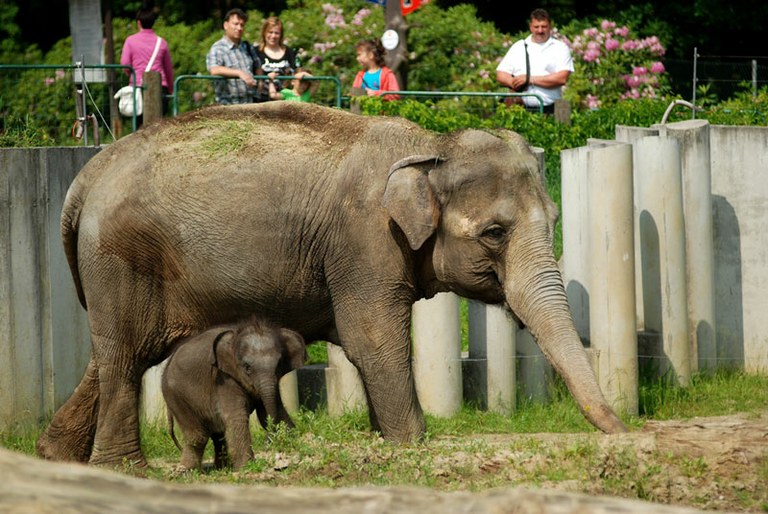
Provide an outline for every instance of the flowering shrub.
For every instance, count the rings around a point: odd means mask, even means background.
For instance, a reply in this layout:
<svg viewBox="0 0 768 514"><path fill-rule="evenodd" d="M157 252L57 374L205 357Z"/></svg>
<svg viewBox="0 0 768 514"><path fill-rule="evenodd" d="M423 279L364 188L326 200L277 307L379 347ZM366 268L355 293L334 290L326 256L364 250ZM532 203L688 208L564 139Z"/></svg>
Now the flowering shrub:
<svg viewBox="0 0 768 514"><path fill-rule="evenodd" d="M572 38L560 37L570 46L574 61L575 73L570 77L565 96L575 103L590 109L594 109L623 100L643 98L654 98L662 96L668 91L668 80L665 74L665 69L661 59L666 51L657 37L635 38L627 26L618 27L614 21L602 20L599 27L590 27L583 30Z"/></svg>

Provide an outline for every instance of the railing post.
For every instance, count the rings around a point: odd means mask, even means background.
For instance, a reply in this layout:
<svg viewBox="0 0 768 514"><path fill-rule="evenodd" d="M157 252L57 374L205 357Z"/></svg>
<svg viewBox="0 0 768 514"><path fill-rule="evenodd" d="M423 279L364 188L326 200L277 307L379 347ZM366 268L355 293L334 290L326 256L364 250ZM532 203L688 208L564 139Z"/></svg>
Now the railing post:
<svg viewBox="0 0 768 514"><path fill-rule="evenodd" d="M155 71L146 71L143 76L143 122L145 125L150 124L158 120L162 119L162 92L161 75Z"/></svg>

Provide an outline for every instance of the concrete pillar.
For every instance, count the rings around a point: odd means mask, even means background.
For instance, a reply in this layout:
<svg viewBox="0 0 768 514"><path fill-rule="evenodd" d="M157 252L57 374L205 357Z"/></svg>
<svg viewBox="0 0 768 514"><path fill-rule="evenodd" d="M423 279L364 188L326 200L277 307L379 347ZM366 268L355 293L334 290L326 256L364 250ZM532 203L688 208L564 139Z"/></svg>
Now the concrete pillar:
<svg viewBox="0 0 768 514"><path fill-rule="evenodd" d="M516 333L516 350L517 364L516 369L520 394L528 401L539 403L546 403L549 399L549 388L552 383L553 371L551 366L542 352L528 329L518 329Z"/></svg>
<svg viewBox="0 0 768 514"><path fill-rule="evenodd" d="M688 316L688 334L690 342L691 370L713 370L716 366L717 352L715 312L715 295L712 188L709 123L705 120L690 120L661 126L661 133L679 142L682 173L682 191L685 226Z"/></svg>
<svg viewBox="0 0 768 514"><path fill-rule="evenodd" d="M561 151L561 170L562 230L563 252L560 264L569 305L577 332L583 341L587 341L589 337L589 278L591 270L589 239L588 212L587 167L589 147L580 147Z"/></svg>
<svg viewBox="0 0 768 514"><path fill-rule="evenodd" d="M486 363L486 391L487 406L489 410L504 414L508 414L514 411L516 402L515 395L516 384L515 363L515 334L517 327L514 321L501 306L487 305L477 301L469 301L468 308L469 356L473 359L483 359Z"/></svg>
<svg viewBox="0 0 768 514"><path fill-rule="evenodd" d="M328 366L325 371L328 407L328 411L331 416L340 416L346 412L367 409L367 402L363 382L357 369L347 358L341 347L327 342Z"/></svg>
<svg viewBox="0 0 768 514"><path fill-rule="evenodd" d="M633 144L645 137L659 135L659 128L652 128L625 126L617 125L615 128L615 141ZM645 330L646 325L645 323L643 299L642 271L639 266L636 266L635 275L635 289L637 316L637 324L638 330ZM634 237L637 241L639 237L639 214L635 206L634 215ZM640 251L640 245L635 245L635 262L641 262L639 253ZM637 176L633 173L633 187L637 192ZM633 162L635 159L636 153L633 153Z"/></svg>
<svg viewBox="0 0 768 514"><path fill-rule="evenodd" d="M287 412L291 415L296 414L299 410L300 405L299 401L298 376L297 369L288 373L281 378L279 384L280 395L283 404Z"/></svg>
<svg viewBox="0 0 768 514"><path fill-rule="evenodd" d="M418 397L424 411L435 416L449 417L457 413L461 407L462 397L461 342L460 334L459 297L452 293L439 293L433 299L417 301L413 306L412 322L413 340L413 370Z"/></svg>
<svg viewBox="0 0 768 514"><path fill-rule="evenodd" d="M140 400L140 418L148 423L157 425L166 424L167 416L167 409L164 398L162 394L162 375L167 364L168 358L159 364L148 369L142 378L142 382Z"/></svg>
<svg viewBox="0 0 768 514"><path fill-rule="evenodd" d="M635 194L639 216L641 256L642 282L646 329L661 334L663 356L659 361L659 371L662 376L668 376L672 382L687 385L690 379L691 365L687 315L685 225L683 211L683 192L679 145L675 140L661 137L647 137L637 142L634 147L638 189Z"/></svg>
<svg viewBox="0 0 768 514"><path fill-rule="evenodd" d="M634 414L638 413L637 364L637 337L635 300L632 159L632 146L627 144L613 144L589 149L588 158L588 174L591 263L592 271L590 279L590 338L592 347L598 351L598 381L608 401L616 410Z"/></svg>

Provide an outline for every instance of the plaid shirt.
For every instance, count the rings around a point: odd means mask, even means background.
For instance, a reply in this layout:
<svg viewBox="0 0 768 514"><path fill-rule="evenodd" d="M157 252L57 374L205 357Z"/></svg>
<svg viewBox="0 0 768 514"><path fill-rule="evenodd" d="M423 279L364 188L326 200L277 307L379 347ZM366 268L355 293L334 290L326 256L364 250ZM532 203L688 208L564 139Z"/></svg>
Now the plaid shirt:
<svg viewBox="0 0 768 514"><path fill-rule="evenodd" d="M224 66L229 68L243 70L252 74L254 69L254 59L250 44L245 41L235 44L225 36L212 45L206 57L206 65L209 72L213 66ZM218 104L235 104L252 102L254 91L241 79L214 80L216 100Z"/></svg>

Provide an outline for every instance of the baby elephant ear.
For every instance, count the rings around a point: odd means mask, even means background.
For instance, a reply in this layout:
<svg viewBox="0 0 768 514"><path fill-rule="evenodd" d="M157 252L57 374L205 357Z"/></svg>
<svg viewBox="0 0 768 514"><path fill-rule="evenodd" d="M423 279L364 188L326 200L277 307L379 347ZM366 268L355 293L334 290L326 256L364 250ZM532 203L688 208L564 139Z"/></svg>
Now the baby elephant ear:
<svg viewBox="0 0 768 514"><path fill-rule="evenodd" d="M221 369L233 370L234 353L233 339L235 333L230 330L226 330L217 334L211 345L211 352L209 356L209 361L212 366Z"/></svg>
<svg viewBox="0 0 768 514"><path fill-rule="evenodd" d="M438 157L433 155L413 155L396 162L390 169L387 184L382 200L382 204L390 215L407 237L410 247L414 250L418 250L422 245L434 232L437 227L440 214L439 206L428 180L428 172L442 160Z"/></svg>
<svg viewBox="0 0 768 514"><path fill-rule="evenodd" d="M301 335L295 331L282 328L284 329L280 329L280 340L286 350L286 356L292 370L300 368L307 362L308 358L305 341Z"/></svg>

